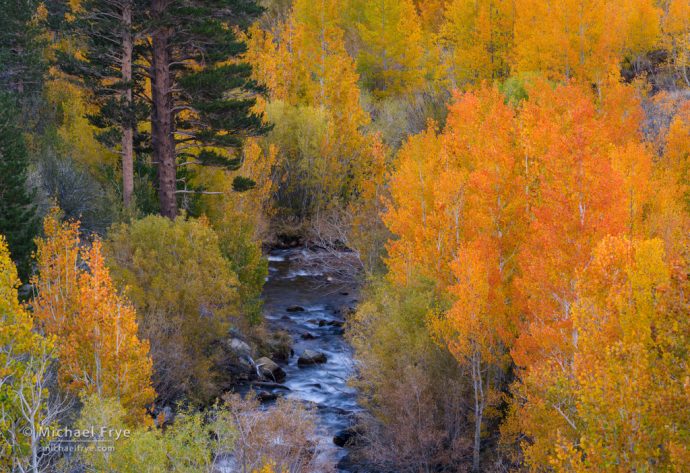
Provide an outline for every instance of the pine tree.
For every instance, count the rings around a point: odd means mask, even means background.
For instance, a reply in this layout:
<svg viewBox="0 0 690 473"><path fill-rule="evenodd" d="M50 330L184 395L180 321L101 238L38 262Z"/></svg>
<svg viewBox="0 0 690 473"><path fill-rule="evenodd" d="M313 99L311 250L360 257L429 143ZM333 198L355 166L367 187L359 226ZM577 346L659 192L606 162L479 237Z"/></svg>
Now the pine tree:
<svg viewBox="0 0 690 473"><path fill-rule="evenodd" d="M260 134L266 129L260 116L251 112L255 101L251 94L257 90L250 77L251 66L236 59L247 49L236 33L235 27L243 27L262 10L251 0L152 0L150 14L151 18L152 127L153 160L157 163L161 214L173 219L177 212L177 194L195 192L186 188L189 183L183 182L185 188L178 191L178 182L186 178L178 179L178 167L190 165L208 165L236 169L242 162L237 152L245 137ZM253 185L251 181L237 177L235 190L245 190Z"/></svg>
<svg viewBox="0 0 690 473"><path fill-rule="evenodd" d="M75 10L76 19L68 25L80 43L79 55L61 54L60 65L63 71L80 79L86 89L93 92L91 96L99 112L88 116L91 123L102 131L98 138L109 148L118 150L122 157L122 192L124 207L130 207L134 190L134 157L136 145L141 143L146 136L137 132L137 124L149 115L149 105L144 96L145 76L141 64L143 49L136 44L142 35L141 25L145 7L141 0L83 0Z"/></svg>
<svg viewBox="0 0 690 473"><path fill-rule="evenodd" d="M30 268L30 258L33 247L33 239L38 229L38 221L32 195L28 188L27 183L28 154L23 135L16 121L16 109L13 99L7 95L0 95L0 233L6 235L12 257L17 263L20 275L24 280L28 276Z"/></svg>
<svg viewBox="0 0 690 473"><path fill-rule="evenodd" d="M3 0L0 4L2 11L0 21L0 90L17 94L25 98L38 96L42 90L43 76L46 69L46 62L43 55L43 47L44 39L41 21L45 14L45 10L39 0Z"/></svg>

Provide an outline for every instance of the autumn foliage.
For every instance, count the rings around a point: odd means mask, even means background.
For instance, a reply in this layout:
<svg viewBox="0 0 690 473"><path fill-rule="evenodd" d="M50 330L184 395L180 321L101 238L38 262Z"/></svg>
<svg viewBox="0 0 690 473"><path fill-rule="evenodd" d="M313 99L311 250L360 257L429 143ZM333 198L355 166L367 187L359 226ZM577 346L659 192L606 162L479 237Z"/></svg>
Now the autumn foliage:
<svg viewBox="0 0 690 473"><path fill-rule="evenodd" d="M502 429L505 443L518 437L526 463L536 469L551 467L561 471L604 471L614 459L626 458L626 470L646 469L653 464L678 464L684 442L664 429L682 432L683 419L671 419L654 405L659 389L681 403L684 374L670 374L666 352L673 337L658 330L676 316L662 310L666 298L685 305L688 300L669 287L672 268L687 267L687 251L678 249L687 239L687 211L678 208L667 223L680 241L655 239L657 229L648 234L649 223L658 221L645 216L645 208L683 205L684 171L672 171L673 179L654 197L655 179L669 179L668 168L687 164L687 139L678 155L678 136L688 137L680 115L670 125L665 157L654 165L652 149L642 141L640 105L632 88L608 83L599 101L584 87L574 83L554 86L538 81L528 89L529 98L513 108L496 89L487 86L455 97L442 133L433 124L421 134L411 137L399 152L391 182L391 200L384 221L395 237L388 245L389 278L397 284L408 285L418 274L432 279L452 300L449 310L430 310L429 323L457 360L467 367L474 390L475 471L478 467L485 415L500 403L511 363L516 367L509 413ZM620 409L615 419L606 420L606 409ZM635 371L635 383L626 378ZM662 204L660 198L678 204ZM673 263L666 254L676 254Z"/></svg>
<svg viewBox="0 0 690 473"><path fill-rule="evenodd" d="M55 337L59 347L59 375L61 384L66 391L76 394L95 394L99 396L117 398L126 409L131 420L141 421L145 415L145 407L154 400L155 393L151 385L152 362L149 356L149 343L138 338L136 313L130 302L116 291L102 256L100 240L95 240L89 247L80 245L79 222L61 223L56 211L45 217L44 226L45 237L37 241L37 257L39 276L33 280L39 294L32 303L37 321L45 332Z"/></svg>
<svg viewBox="0 0 690 473"><path fill-rule="evenodd" d="M333 290L348 303L343 309L303 301L304 312L332 310L347 318L342 329L354 350L358 413L339 438L350 437L347 460L385 473L530 471L562 473L690 472L690 46L689 0L160 0L78 0L51 2L12 0L0 16L0 98L11 126L0 127L0 156L11 192L0 192L0 364L0 471L211 471L233 461L243 473L324 472L319 415L346 417L338 410L313 411L281 398L268 407L252 396L227 395L242 383L294 397L298 394L266 382L253 360L276 351L266 327L302 317L265 312L266 281L312 278L311 264L326 267L309 297L346 280L348 287ZM118 440L116 451L63 456L42 454L45 426L88 426L94 423L135 429L132 437ZM26 228L33 213L47 214L32 263ZM282 266L299 258L310 270L283 273ZM334 337L341 329L327 321L308 318ZM330 353L323 370L351 355ZM287 259L266 257L276 246L289 252ZM280 333L281 353L290 353L287 335ZM296 346L317 337L310 326Z"/></svg>
<svg viewBox="0 0 690 473"><path fill-rule="evenodd" d="M46 462L39 459L37 455L46 440L37 435L41 428L55 422L58 413L48 401L50 397L51 368L55 360L56 350L56 340L52 337L43 337L36 329L33 316L19 300L18 289L20 282L4 236L0 235L0 454L0 471L10 471L14 468L21 468L25 470L43 468Z"/></svg>

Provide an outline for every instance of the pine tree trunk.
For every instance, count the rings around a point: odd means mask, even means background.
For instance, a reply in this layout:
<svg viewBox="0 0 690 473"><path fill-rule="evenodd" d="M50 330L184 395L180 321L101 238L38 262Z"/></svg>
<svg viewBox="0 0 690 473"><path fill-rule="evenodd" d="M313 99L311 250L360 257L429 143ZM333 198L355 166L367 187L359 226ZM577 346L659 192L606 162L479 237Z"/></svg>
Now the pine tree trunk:
<svg viewBox="0 0 690 473"><path fill-rule="evenodd" d="M152 34L152 64L153 68L152 91L153 106L152 117L152 134L153 158L157 165L158 172L160 211L161 215L173 219L177 215L176 189L176 161L173 124L172 104L169 42L171 35L170 27L161 26ZM152 0L153 17L159 19L163 17L169 0Z"/></svg>
<svg viewBox="0 0 690 473"><path fill-rule="evenodd" d="M133 128L134 124L131 119L132 96L132 66L133 48L132 25L132 6L131 2L126 2L122 10L123 31L122 44L122 80L125 85L124 94L124 102L126 109L126 115L122 131L122 167L123 189L123 201L125 208L129 208L132 203L132 198L134 186L133 179L133 142L134 132Z"/></svg>

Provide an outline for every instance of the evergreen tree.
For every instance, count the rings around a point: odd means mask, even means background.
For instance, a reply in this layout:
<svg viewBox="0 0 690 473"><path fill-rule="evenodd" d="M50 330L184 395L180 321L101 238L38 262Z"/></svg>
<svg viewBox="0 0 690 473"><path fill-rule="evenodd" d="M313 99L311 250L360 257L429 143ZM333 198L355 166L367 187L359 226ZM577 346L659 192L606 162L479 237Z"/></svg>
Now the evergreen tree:
<svg viewBox="0 0 690 473"><path fill-rule="evenodd" d="M76 12L76 19L68 26L79 40L80 55L61 54L60 65L65 72L79 78L87 89L93 92L92 98L99 112L88 117L91 123L102 131L99 138L105 145L121 153L122 193L125 208L130 206L134 189L134 163L135 151L146 139L145 134L139 133L137 124L148 116L149 107L144 95L145 77L141 65L142 49L138 43L143 34L141 24L146 4L141 0L83 0Z"/></svg>
<svg viewBox="0 0 690 473"><path fill-rule="evenodd" d="M38 229L38 220L32 194L28 189L27 182L28 153L22 132L16 122L17 110L11 97L7 95L0 95L0 233L6 236L12 258L16 261L21 278L25 281L30 271L30 257L34 246L33 239Z"/></svg>
<svg viewBox="0 0 690 473"><path fill-rule="evenodd" d="M187 176L178 175L178 169L192 165L208 165L236 169L242 164L238 151L245 137L263 133L266 128L260 116L250 111L255 102L252 94L258 90L251 78L251 67L237 59L246 50L245 45L237 36L235 27L245 27L262 9L252 0L152 0L150 13L152 54L151 60L152 90L152 134L153 160L158 167L160 208L162 215L172 218L177 214L177 194L194 193L200 189L190 189ZM242 191L252 186L252 181L236 177L234 189Z"/></svg>
<svg viewBox="0 0 690 473"><path fill-rule="evenodd" d="M43 55L43 48L45 40L43 34L42 21L45 14L44 9L40 8L41 2L37 0L0 0L0 6L2 13L0 17L0 86L3 91L15 93L24 96L40 94L42 87L42 81L46 65Z"/></svg>

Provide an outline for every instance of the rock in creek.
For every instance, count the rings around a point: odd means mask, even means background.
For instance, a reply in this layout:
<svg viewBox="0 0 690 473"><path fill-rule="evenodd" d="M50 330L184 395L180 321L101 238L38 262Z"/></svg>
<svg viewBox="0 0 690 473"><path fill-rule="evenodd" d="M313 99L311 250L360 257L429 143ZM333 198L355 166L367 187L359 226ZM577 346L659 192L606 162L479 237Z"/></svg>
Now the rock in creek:
<svg viewBox="0 0 690 473"><path fill-rule="evenodd" d="M262 391L257 392L257 398L261 403L265 403L273 401L277 399L278 395L275 393L267 391Z"/></svg>
<svg viewBox="0 0 690 473"><path fill-rule="evenodd" d="M335 320L329 320L321 319L319 320L318 321L318 326L321 327L329 326L336 327L341 327L345 326L343 321Z"/></svg>
<svg viewBox="0 0 690 473"><path fill-rule="evenodd" d="M357 428L356 426L352 426L337 432L333 439L333 443L338 446L341 447L349 446L355 444L358 438L358 437L362 435L361 429Z"/></svg>
<svg viewBox="0 0 690 473"><path fill-rule="evenodd" d="M239 377L243 379L250 379L256 376L256 366L253 360L250 356L246 355L242 355L238 357L238 363L232 366L232 367Z"/></svg>
<svg viewBox="0 0 690 473"><path fill-rule="evenodd" d="M288 312L304 312L305 310L304 308L298 305L293 305L286 308L287 313Z"/></svg>
<svg viewBox="0 0 690 473"><path fill-rule="evenodd" d="M258 370L261 376L269 380L277 382L281 382L285 379L286 375L285 371L278 365L270 359L266 357L263 357L255 361Z"/></svg>
<svg viewBox="0 0 690 473"><path fill-rule="evenodd" d="M298 366L305 366L324 363L327 361L326 355L322 353L307 349L302 354L298 360Z"/></svg>

